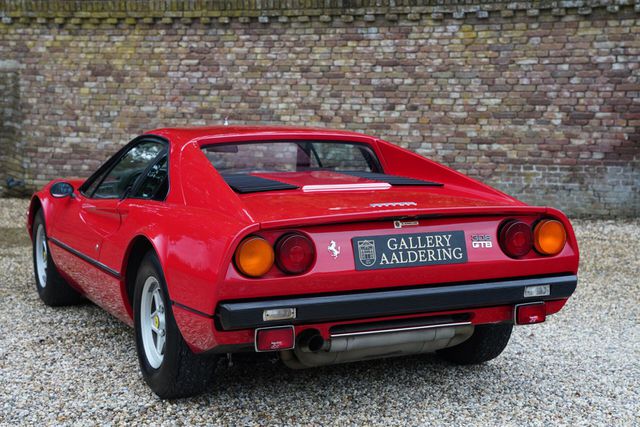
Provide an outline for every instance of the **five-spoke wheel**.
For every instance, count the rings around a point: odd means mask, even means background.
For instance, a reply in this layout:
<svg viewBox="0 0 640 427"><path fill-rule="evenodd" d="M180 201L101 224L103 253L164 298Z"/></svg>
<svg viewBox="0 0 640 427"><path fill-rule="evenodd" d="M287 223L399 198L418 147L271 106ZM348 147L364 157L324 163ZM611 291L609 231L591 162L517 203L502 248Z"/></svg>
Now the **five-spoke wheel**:
<svg viewBox="0 0 640 427"><path fill-rule="evenodd" d="M165 305L158 280L152 276L147 278L143 286L140 313L142 339L146 356L149 363L155 369L159 368L163 360L166 342L166 332Z"/></svg>
<svg viewBox="0 0 640 427"><path fill-rule="evenodd" d="M149 252L143 258L137 272L133 301L134 321L136 336L136 346L142 374L146 382L157 395L163 398L172 398L190 396L201 392L206 388L213 376L215 367L215 356L196 354L192 352L182 337L174 317L160 261L154 252Z"/></svg>

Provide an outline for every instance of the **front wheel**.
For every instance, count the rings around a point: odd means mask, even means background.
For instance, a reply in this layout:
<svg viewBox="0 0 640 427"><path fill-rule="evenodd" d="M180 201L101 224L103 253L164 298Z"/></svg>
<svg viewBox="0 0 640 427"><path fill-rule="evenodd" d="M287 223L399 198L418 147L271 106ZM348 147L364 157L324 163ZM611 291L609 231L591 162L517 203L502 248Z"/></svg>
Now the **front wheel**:
<svg viewBox="0 0 640 427"><path fill-rule="evenodd" d="M137 273L134 298L134 316L136 347L141 370L145 381L159 397L168 399L192 396L205 390L212 381L215 367L215 359L211 356L194 354L187 346L178 329L172 312L160 263L156 255L151 252L145 256Z"/></svg>
<svg viewBox="0 0 640 427"><path fill-rule="evenodd" d="M437 351L437 354L443 359L456 364L465 365L479 364L493 359L500 355L505 348L510 338L513 326L512 324L490 324L488 325L477 325L472 336L468 339L460 344L453 347L447 348Z"/></svg>
<svg viewBox="0 0 640 427"><path fill-rule="evenodd" d="M70 286L63 278L58 271L56 266L53 261L50 253L45 222L42 210L39 210L35 215L32 229L33 245L32 249L36 287L39 297L47 306L62 306L80 303L83 299L81 295Z"/></svg>

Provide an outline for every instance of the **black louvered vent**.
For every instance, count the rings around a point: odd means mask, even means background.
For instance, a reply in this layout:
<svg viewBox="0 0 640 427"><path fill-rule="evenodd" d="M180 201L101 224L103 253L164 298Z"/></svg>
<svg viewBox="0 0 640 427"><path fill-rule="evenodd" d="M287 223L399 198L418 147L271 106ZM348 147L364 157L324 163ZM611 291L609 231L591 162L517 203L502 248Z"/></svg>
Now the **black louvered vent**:
<svg viewBox="0 0 640 427"><path fill-rule="evenodd" d="M353 171L338 171L338 173L384 182L388 183L394 186L443 186L444 184L435 182L399 176L380 173Z"/></svg>
<svg viewBox="0 0 640 427"><path fill-rule="evenodd" d="M258 192L284 190L296 189L299 187L274 180L268 179L247 174L223 174L222 176L226 183L236 192L241 194Z"/></svg>

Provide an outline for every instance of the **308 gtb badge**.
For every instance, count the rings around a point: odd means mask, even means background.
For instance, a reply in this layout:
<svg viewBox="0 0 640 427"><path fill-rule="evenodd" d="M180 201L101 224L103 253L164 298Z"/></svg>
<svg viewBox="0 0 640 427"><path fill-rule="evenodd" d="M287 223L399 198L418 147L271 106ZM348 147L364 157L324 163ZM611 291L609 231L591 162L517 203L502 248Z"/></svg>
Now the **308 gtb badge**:
<svg viewBox="0 0 640 427"><path fill-rule="evenodd" d="M471 236L472 246L474 249L483 248L491 248L493 247L491 235L485 234L481 235L475 234Z"/></svg>

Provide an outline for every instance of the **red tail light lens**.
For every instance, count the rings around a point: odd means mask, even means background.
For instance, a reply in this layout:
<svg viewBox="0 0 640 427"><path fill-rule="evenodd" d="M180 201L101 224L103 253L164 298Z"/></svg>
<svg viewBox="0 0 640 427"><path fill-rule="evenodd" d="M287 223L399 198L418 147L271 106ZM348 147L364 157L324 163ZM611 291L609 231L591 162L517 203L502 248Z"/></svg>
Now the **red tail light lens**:
<svg viewBox="0 0 640 427"><path fill-rule="evenodd" d="M288 234L280 238L276 245L276 262L278 267L287 274L300 274L309 270L315 258L315 248L313 242L307 237L301 234L295 233Z"/></svg>
<svg viewBox="0 0 640 427"><path fill-rule="evenodd" d="M514 220L504 224L500 232L500 244L503 251L509 256L513 258L518 258L523 256L530 252L533 246L533 240L531 228L530 226L523 222Z"/></svg>

